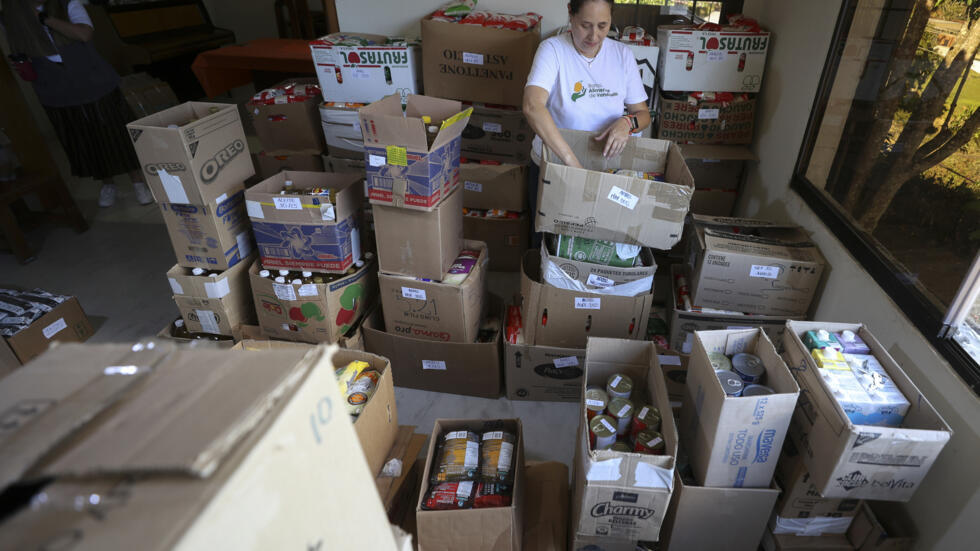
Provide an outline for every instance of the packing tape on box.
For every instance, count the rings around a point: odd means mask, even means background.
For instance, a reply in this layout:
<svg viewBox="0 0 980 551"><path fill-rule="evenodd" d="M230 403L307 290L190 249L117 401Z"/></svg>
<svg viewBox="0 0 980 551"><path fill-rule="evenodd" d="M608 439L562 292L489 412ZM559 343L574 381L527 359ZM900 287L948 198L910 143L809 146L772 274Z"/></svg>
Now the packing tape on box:
<svg viewBox="0 0 980 551"><path fill-rule="evenodd" d="M585 171L586 179L583 194L582 201L588 203L594 202L598 197L599 193L600 181L602 177L601 173L589 170L591 171Z"/></svg>
<svg viewBox="0 0 980 551"><path fill-rule="evenodd" d="M405 200L408 182L407 178L393 178L392 185L392 205L398 207L403 207L405 204Z"/></svg>
<svg viewBox="0 0 980 551"><path fill-rule="evenodd" d="M617 481L621 479L620 466L622 462L622 458L616 458L597 461L591 463L586 474L586 479L591 482L613 481Z"/></svg>
<svg viewBox="0 0 980 551"><path fill-rule="evenodd" d="M670 490L672 489L673 473L673 469L669 469L661 467L644 462L637 462L634 474L634 486L645 488L664 488Z"/></svg>
<svg viewBox="0 0 980 551"><path fill-rule="evenodd" d="M775 525L771 531L775 534L790 534L800 536L819 536L823 534L842 534L846 533L854 517L823 517L801 518L788 518L775 516Z"/></svg>
<svg viewBox="0 0 980 551"><path fill-rule="evenodd" d="M629 282L604 288L589 288L582 282L571 277L554 262L547 258L546 252L542 251L542 275L545 282L554 287L565 290L617 296L634 297L638 295L649 293L653 285L653 275Z"/></svg>

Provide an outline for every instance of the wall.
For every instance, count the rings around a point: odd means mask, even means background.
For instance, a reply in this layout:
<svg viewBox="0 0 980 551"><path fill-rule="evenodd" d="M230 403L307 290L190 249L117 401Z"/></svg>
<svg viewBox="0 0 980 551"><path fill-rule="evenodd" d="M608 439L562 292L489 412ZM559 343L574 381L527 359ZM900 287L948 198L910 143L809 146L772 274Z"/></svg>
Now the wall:
<svg viewBox="0 0 980 551"><path fill-rule="evenodd" d="M841 1L812 2L804 0L745 0L744 13L763 22L774 33L763 90L760 95L755 151L761 161L751 170L739 209L740 215L794 221L809 230L831 267L814 319L865 322L954 430L954 434L907 508L918 532L917 550L973 549L980 509L980 472L975 463L980 454L980 437L975 423L980 417L980 403L903 314L788 185L799 150Z"/></svg>
<svg viewBox="0 0 980 551"><path fill-rule="evenodd" d="M240 0L203 0L214 25L218 27L228 29L234 32L238 43L244 43L259 38L278 37L273 0L244 1Z"/></svg>

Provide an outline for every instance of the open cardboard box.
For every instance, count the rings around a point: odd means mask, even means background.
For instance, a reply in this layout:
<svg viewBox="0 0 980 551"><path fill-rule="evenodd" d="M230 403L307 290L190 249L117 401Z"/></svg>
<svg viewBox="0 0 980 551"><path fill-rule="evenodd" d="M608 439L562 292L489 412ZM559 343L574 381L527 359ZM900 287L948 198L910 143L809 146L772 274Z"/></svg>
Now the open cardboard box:
<svg viewBox="0 0 980 551"><path fill-rule="evenodd" d="M245 105L259 141L264 149L270 151L315 151L318 155L324 148L324 137L318 119L318 107L321 96L317 94L303 101L297 102L267 104L250 100ZM316 78L290 78L275 85L274 88L295 83L299 86L316 85ZM282 95L276 99L285 99Z"/></svg>
<svg viewBox="0 0 980 551"><path fill-rule="evenodd" d="M215 277L192 275L187 268L177 265L168 270L167 275L175 301L188 331L233 336L236 328L251 321L255 315L252 303L252 296L249 283L248 268L254 261L255 256L251 255L245 262L240 262Z"/></svg>
<svg viewBox="0 0 980 551"><path fill-rule="evenodd" d="M95 332L76 297L70 297L40 317L27 327L10 337L0 337L0 378L5 373L25 364L42 353L54 342L84 342Z"/></svg>
<svg viewBox="0 0 980 551"><path fill-rule="evenodd" d="M824 534L843 534L847 532L861 504L861 500L848 498L828 498L822 497L813 482L796 447L791 439L784 444L775 475L777 481L784 490L777 502L770 523L770 530L775 534L793 534L803 536L818 536Z"/></svg>
<svg viewBox="0 0 980 551"><path fill-rule="evenodd" d="M522 342L515 344L505 342L504 356L505 368L504 375L507 398L511 400L578 402L582 400L582 380L584 376L585 360L585 349L580 349L529 345Z"/></svg>
<svg viewBox="0 0 980 551"><path fill-rule="evenodd" d="M638 254L639 265L630 267L618 267L569 258L561 257L556 254L560 241L559 235L545 234L541 246L542 279L550 286L571 291L589 292L603 295L630 296L646 295L652 293L654 277L657 268L651 249L643 247Z"/></svg>

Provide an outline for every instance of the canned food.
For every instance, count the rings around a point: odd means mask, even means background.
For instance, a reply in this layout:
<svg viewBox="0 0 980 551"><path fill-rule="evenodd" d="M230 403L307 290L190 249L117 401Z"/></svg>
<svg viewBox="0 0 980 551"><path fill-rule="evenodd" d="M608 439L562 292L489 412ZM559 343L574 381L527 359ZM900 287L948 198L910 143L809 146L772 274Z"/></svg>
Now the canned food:
<svg viewBox="0 0 980 551"><path fill-rule="evenodd" d="M655 406L645 405L634 415L632 422L631 434L630 439L635 445L636 437L640 432L647 429L660 431L662 419L659 411Z"/></svg>
<svg viewBox="0 0 980 551"><path fill-rule="evenodd" d="M634 452L630 445L625 442L621 441L616 441L612 446L610 450L625 453L629 453Z"/></svg>
<svg viewBox="0 0 980 551"><path fill-rule="evenodd" d="M732 368L732 362L725 354L717 352L708 353L709 362L714 370L721 370L730 371Z"/></svg>
<svg viewBox="0 0 980 551"><path fill-rule="evenodd" d="M608 408L610 416L616 419L617 423L617 436L624 436L629 434L631 422L633 417L634 407L633 403L629 400L624 398L613 398L609 403Z"/></svg>
<svg viewBox="0 0 980 551"><path fill-rule="evenodd" d="M587 418L590 420L595 416L604 412L607 406L609 400L606 392L600 388L596 387L590 387L586 389L585 396L585 402Z"/></svg>
<svg viewBox="0 0 980 551"><path fill-rule="evenodd" d="M746 385L742 392L741 396L757 396L764 395L775 394L775 391L771 388L767 386L756 384L750 384Z"/></svg>
<svg viewBox="0 0 980 551"><path fill-rule="evenodd" d="M606 391L610 399L618 397L629 399L633 388L633 382L630 377L622 374L614 374L608 379L607 384Z"/></svg>
<svg viewBox="0 0 980 551"><path fill-rule="evenodd" d="M614 419L606 415L596 415L590 422L590 437L592 448L596 450L609 449L616 441L616 428Z"/></svg>
<svg viewBox="0 0 980 551"><path fill-rule="evenodd" d="M765 374L765 368L761 358L755 355L747 353L738 353L733 356L731 360L731 370L735 373L746 383L751 384L755 384L760 382Z"/></svg>
<svg viewBox="0 0 980 551"><path fill-rule="evenodd" d="M660 432L648 429L640 432L637 436L634 448L634 452L656 455L662 455L666 449L666 445Z"/></svg>
<svg viewBox="0 0 980 551"><path fill-rule="evenodd" d="M359 415L375 391L381 375L377 370L366 370L362 372L348 388L347 398L348 412L352 415Z"/></svg>
<svg viewBox="0 0 980 551"><path fill-rule="evenodd" d="M740 396L743 390L744 384L741 378L731 371L720 370L716 370L716 375L723 390L727 396L734 397Z"/></svg>

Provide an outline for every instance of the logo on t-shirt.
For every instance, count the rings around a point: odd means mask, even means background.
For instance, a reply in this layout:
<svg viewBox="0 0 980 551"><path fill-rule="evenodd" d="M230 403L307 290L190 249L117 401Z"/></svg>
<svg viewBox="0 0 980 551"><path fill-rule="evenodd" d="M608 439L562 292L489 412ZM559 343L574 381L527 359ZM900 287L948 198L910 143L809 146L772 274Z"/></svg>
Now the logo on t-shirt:
<svg viewBox="0 0 980 551"><path fill-rule="evenodd" d="M618 92L614 92L611 90L598 83L595 83L584 85L582 81L575 82L571 96L571 100L574 102L587 95L591 99L618 96Z"/></svg>
<svg viewBox="0 0 980 551"><path fill-rule="evenodd" d="M583 85L582 81L577 81L574 86L573 92L571 95L571 100L574 102L586 94L585 88Z"/></svg>

